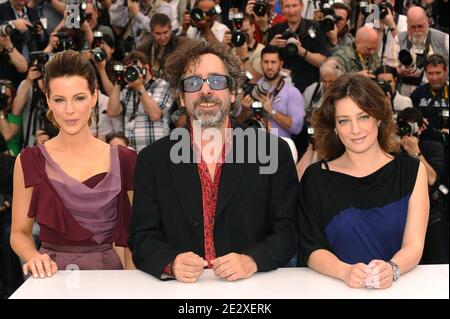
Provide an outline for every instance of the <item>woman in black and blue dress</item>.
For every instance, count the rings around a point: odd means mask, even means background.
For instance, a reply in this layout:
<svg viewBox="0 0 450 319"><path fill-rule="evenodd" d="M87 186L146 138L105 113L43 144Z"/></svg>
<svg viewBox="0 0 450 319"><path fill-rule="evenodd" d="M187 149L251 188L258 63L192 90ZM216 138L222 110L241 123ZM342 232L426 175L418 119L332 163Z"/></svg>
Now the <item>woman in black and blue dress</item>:
<svg viewBox="0 0 450 319"><path fill-rule="evenodd" d="M300 185L300 221L301 241L300 262L319 272L342 280L351 287L388 288L402 274L414 268L420 260L422 254L429 213L429 205L426 170L419 160L405 155L398 155L399 145L395 133L395 124L392 117L392 110L382 91L375 82L359 75L348 74L340 77L329 89L320 108L313 117L316 146L322 161L311 165L306 171Z"/></svg>

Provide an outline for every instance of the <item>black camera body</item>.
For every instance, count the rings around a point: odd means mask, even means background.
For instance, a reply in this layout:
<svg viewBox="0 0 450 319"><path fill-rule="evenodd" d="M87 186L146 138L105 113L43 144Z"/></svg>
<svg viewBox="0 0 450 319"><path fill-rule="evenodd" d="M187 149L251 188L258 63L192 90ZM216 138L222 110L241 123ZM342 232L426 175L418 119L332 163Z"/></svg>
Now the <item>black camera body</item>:
<svg viewBox="0 0 450 319"><path fill-rule="evenodd" d="M377 82L378 86L382 89L386 97L387 93L388 94L392 97L393 94L391 86L383 80L377 80Z"/></svg>
<svg viewBox="0 0 450 319"><path fill-rule="evenodd" d="M413 136L418 137L419 130L419 126L418 123L414 122L410 122L402 120L398 120L400 121L397 121L398 134L400 137L407 136Z"/></svg>
<svg viewBox="0 0 450 319"><path fill-rule="evenodd" d="M67 31L59 31L61 32L57 32L55 36L59 39L58 45L56 49L58 53L59 52L60 52L71 49L73 46L73 40L69 32Z"/></svg>
<svg viewBox="0 0 450 319"><path fill-rule="evenodd" d="M336 23L342 19L341 17L336 15L334 9L331 9L333 8L325 6L328 4L324 4L323 8L322 6L321 8L321 12L322 12L324 16L322 20L319 23L322 30L325 33L333 30L335 26Z"/></svg>
<svg viewBox="0 0 450 319"><path fill-rule="evenodd" d="M87 1L85 0L81 0L79 4L79 16L77 16L77 20L79 21L80 26L87 20L87 16L85 11L87 7Z"/></svg>
<svg viewBox="0 0 450 319"><path fill-rule="evenodd" d="M265 16L268 12L269 7L268 2L267 0L256 0L254 7L254 11L255 15L260 16L260 17Z"/></svg>
<svg viewBox="0 0 450 319"><path fill-rule="evenodd" d="M376 6L378 10L372 10L369 6L370 4L366 1L362 1L358 3L361 10L361 12L364 16L368 16L368 15L377 11L378 11L379 15L379 17L375 17L381 20L383 20L388 14L388 10L390 9L392 10L391 6L387 1L383 1L379 4L372 4L372 6Z"/></svg>
<svg viewBox="0 0 450 319"><path fill-rule="evenodd" d="M102 48L98 47L94 47L96 48L92 49L92 55L95 61L97 62L101 62L105 60L106 59L106 55L105 51Z"/></svg>
<svg viewBox="0 0 450 319"><path fill-rule="evenodd" d="M43 51L32 51L34 52L30 52L30 59L33 64L35 60L36 62L37 60L37 64L33 66L36 68L37 72L38 70L41 74L41 78L44 76L42 75L45 64L49 61L49 54Z"/></svg>
<svg viewBox="0 0 450 319"><path fill-rule="evenodd" d="M103 32L101 31L95 31L93 34L94 39L93 42L93 48L100 47L103 41Z"/></svg>
<svg viewBox="0 0 450 319"><path fill-rule="evenodd" d="M281 34L281 38L285 40L286 40L286 46L284 49L286 55L290 56L294 56L298 54L298 48L296 44L296 41L298 38L296 33L288 29Z"/></svg>
<svg viewBox="0 0 450 319"><path fill-rule="evenodd" d="M126 82L130 83L136 81L139 77L140 74L145 78L147 74L147 69L142 67L142 68L134 64L134 65L127 67L124 73L124 77L126 81Z"/></svg>
<svg viewBox="0 0 450 319"><path fill-rule="evenodd" d="M115 64L113 68L115 82L121 85L123 85L125 81L124 74L124 66L121 64Z"/></svg>
<svg viewBox="0 0 450 319"><path fill-rule="evenodd" d="M244 90L244 96L249 95L254 99L259 99L261 95L267 94L270 91L271 87L270 83L267 81L263 81L257 84L257 85L249 83L247 84Z"/></svg>
<svg viewBox="0 0 450 319"><path fill-rule="evenodd" d="M14 29L14 25L11 23L6 23L1 25L0 26L0 36L2 37L6 37L11 35Z"/></svg>
<svg viewBox="0 0 450 319"><path fill-rule="evenodd" d="M222 9L221 9L220 5L215 5L215 6L205 13L200 9L199 8L195 8L190 11L190 16L193 21L198 22L199 22L206 18L206 16L212 16L217 15L222 13Z"/></svg>
<svg viewBox="0 0 450 319"><path fill-rule="evenodd" d="M233 15L233 21L234 29L232 33L231 43L236 47L240 47L244 45L246 43L247 39L247 35L242 31L243 17L244 16L242 12L238 12Z"/></svg>
<svg viewBox="0 0 450 319"><path fill-rule="evenodd" d="M6 94L7 86L4 84L0 82L0 111L5 110L8 105L8 97Z"/></svg>

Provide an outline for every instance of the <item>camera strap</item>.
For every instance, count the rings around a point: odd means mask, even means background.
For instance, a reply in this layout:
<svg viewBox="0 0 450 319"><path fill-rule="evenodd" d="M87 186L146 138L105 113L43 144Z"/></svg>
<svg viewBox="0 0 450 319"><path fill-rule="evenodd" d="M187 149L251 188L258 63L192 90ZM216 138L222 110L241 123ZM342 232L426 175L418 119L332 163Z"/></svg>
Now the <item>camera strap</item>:
<svg viewBox="0 0 450 319"><path fill-rule="evenodd" d="M428 32L425 44L425 49L423 53L421 54L414 53L416 58L415 61L416 66L419 68L420 68L424 67L426 58L428 55L430 49L431 43L431 32ZM411 52L412 45L411 41L407 41L407 49Z"/></svg>
<svg viewBox="0 0 450 319"><path fill-rule="evenodd" d="M383 59L386 47L387 37L388 33L391 32L386 25L383 29L383 36L382 49L380 59L381 57L381 66L383 66L383 63L384 59ZM394 21L395 25L398 25L399 16L400 15L396 13L394 16Z"/></svg>
<svg viewBox="0 0 450 319"><path fill-rule="evenodd" d="M438 100L443 98L448 99L448 84L446 83L438 92L434 92L431 88L431 85L430 87L430 91L433 97L429 102L426 107L427 108L433 108L433 104ZM442 109L442 104L441 107Z"/></svg>
<svg viewBox="0 0 450 319"><path fill-rule="evenodd" d="M313 102L317 102L319 99L319 92L321 92L322 86L320 82L316 82L316 85L309 104L308 107L308 109L311 109L312 107Z"/></svg>
<svg viewBox="0 0 450 319"><path fill-rule="evenodd" d="M271 94L271 99L272 103L274 103L276 99L276 98L284 86L285 84L285 82L283 78L281 78L276 88L275 89Z"/></svg>

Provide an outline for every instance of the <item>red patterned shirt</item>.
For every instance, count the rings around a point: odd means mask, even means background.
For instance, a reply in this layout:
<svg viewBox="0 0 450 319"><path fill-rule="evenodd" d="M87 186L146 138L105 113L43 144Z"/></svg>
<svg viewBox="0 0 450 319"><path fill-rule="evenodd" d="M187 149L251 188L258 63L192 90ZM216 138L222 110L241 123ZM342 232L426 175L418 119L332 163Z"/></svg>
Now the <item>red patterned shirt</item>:
<svg viewBox="0 0 450 319"><path fill-rule="evenodd" d="M202 196L204 227L204 243L205 259L208 263L216 258L214 243L214 225L219 187L223 164L228 151L231 149L230 144L232 141L231 134L227 134L231 131L231 122L229 119L227 128L225 142L222 149L221 157L216 164L214 176L214 180L212 180L207 163L201 155L198 165L198 170L201 184ZM197 150L196 154L202 154L198 150L198 146L193 144L192 133L192 125L191 128L191 142L193 149ZM211 268L209 264L207 268Z"/></svg>

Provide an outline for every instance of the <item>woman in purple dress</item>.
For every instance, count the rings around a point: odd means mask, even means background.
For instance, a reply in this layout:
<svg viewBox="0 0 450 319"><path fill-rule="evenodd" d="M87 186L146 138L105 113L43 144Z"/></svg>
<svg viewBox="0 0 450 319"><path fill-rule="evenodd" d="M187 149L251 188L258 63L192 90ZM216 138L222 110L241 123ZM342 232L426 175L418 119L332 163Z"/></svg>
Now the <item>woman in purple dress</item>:
<svg viewBox="0 0 450 319"><path fill-rule="evenodd" d="M98 95L95 71L91 63L80 54L73 51L65 51L55 55L45 66L44 79L49 110L47 115L54 125L59 127L59 135L42 145L25 149L16 160L14 175L14 195L11 240L13 249L24 262L23 270L25 274L31 273L35 277L51 276L58 270L72 269L91 270L132 268L131 253L127 247L128 227L131 211L132 179L136 158L136 152L120 146L111 146L95 138L91 133L89 127L92 110L96 104ZM35 220L40 226L40 236L42 246L38 251L32 238L32 225Z"/></svg>

